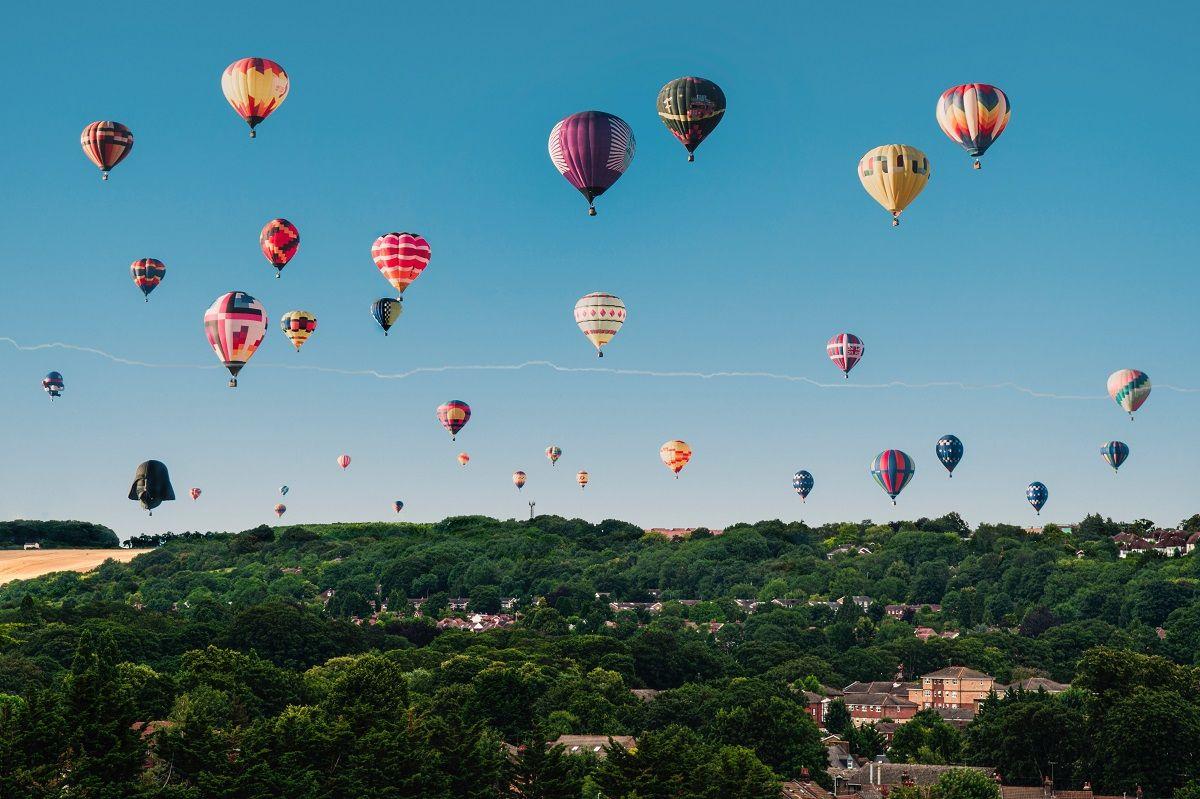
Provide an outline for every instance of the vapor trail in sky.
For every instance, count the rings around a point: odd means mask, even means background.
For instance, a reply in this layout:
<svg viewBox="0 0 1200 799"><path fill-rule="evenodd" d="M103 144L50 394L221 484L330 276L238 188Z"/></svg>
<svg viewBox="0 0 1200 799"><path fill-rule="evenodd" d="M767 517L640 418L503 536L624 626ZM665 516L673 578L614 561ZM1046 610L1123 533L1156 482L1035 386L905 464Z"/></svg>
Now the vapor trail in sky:
<svg viewBox="0 0 1200 799"><path fill-rule="evenodd" d="M761 379L805 384L819 389L855 390L908 389L913 390L947 388L969 391L1009 390L1040 399L1079 401L1108 400L1107 394L1062 394L1034 389L1009 381L994 383L970 383L959 381L933 381L913 383L895 380L881 383L822 382L809 377L762 371L665 371L594 366L586 367L562 366L546 360L533 360L514 364L420 366L403 372L388 373L370 369L351 369L304 364L255 363L254 368L304 371L390 380L401 380L425 374L470 371L517 371L535 368L543 368L562 373L589 373L641 377L710 380L715 379ZM24 345L11 338L0 336L0 341L9 344L19 351L33 351L59 349L95 355L121 365L161 369L192 369L209 370L225 368L219 365L153 363L123 358L96 348L58 342ZM1189 388L1157 383L1153 388L1183 393L1200 393L1200 388Z"/></svg>

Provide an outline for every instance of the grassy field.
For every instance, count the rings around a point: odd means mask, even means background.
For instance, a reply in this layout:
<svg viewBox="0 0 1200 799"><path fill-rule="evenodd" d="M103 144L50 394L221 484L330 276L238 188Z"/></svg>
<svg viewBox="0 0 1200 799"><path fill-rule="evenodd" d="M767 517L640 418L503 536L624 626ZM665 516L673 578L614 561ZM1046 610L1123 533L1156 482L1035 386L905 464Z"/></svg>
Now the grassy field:
<svg viewBox="0 0 1200 799"><path fill-rule="evenodd" d="M139 554L150 550L108 549L47 549L45 550L0 550L0 585L15 579L28 579L52 572L63 571L73 571L84 572L94 569L107 559L112 558L126 563Z"/></svg>

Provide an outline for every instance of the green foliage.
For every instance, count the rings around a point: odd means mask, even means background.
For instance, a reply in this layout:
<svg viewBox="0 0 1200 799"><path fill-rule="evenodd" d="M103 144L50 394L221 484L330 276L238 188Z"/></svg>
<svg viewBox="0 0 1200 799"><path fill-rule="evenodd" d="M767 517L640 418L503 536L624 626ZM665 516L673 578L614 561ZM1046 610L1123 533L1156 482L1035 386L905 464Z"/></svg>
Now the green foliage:
<svg viewBox="0 0 1200 799"><path fill-rule="evenodd" d="M42 548L118 548L121 543L116 533L107 527L89 522L75 521L56 521L22 520L0 521L0 548L19 547L27 543L39 543Z"/></svg>
<svg viewBox="0 0 1200 799"><path fill-rule="evenodd" d="M929 799L1000 799L1000 788L994 780L986 774L974 769L952 769L942 774L929 791Z"/></svg>

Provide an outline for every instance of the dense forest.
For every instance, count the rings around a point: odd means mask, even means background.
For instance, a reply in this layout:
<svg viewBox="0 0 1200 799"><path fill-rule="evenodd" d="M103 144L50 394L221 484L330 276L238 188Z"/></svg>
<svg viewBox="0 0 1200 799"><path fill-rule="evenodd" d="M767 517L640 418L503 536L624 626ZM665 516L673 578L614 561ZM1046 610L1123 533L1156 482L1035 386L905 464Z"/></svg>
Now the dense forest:
<svg viewBox="0 0 1200 799"><path fill-rule="evenodd" d="M1092 515L1068 532L1050 525L1037 535L1010 525L969 526L952 515L888 525L759 522L673 542L617 520L597 524L546 516L526 522L462 516L434 524L358 524L261 527L240 533L187 533L139 542L160 546L124 565L111 560L91 574L60 573L0 587L0 797L460 797L777 799L779 781L806 773L832 788L823 736L806 710L807 694L857 681L910 679L952 664L983 671L1006 685L1037 675L1072 684L1064 693L1012 691L989 698L963 731L928 710L900 728L887 755L893 761L994 766L1009 784L1037 785L1053 768L1059 788L1089 783L1101 792L1195 799L1200 786L1200 551L1173 560L1150 554L1120 559L1110 536L1131 527ZM885 752L885 741L873 725L853 727L836 701L826 726L865 758ZM635 737L637 746L577 755L545 744L565 734ZM501 611L513 602L511 624L482 632L448 629L435 619ZM939 604L891 618L886 604ZM613 611L612 602L650 603L662 605ZM871 604L814 602L868 596ZM918 626L958 637L916 636ZM1200 516L1182 524L1200 530Z"/></svg>
<svg viewBox="0 0 1200 799"><path fill-rule="evenodd" d="M0 521L0 548L15 547L36 543L43 548L115 548L121 545L116 533L106 526L80 521L68 521L14 520L12 521Z"/></svg>

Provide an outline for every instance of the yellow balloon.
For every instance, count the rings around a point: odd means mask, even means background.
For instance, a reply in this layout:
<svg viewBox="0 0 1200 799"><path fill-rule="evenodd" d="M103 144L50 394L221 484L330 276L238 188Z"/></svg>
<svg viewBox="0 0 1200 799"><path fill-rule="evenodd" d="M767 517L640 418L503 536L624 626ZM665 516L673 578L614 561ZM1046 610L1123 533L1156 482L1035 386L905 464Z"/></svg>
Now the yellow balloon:
<svg viewBox="0 0 1200 799"><path fill-rule="evenodd" d="M924 189L930 177L930 163L928 157L921 151L909 145L891 144L877 147L866 153L859 162L858 174L864 188L879 204L892 213L894 226L899 225L899 215Z"/></svg>

